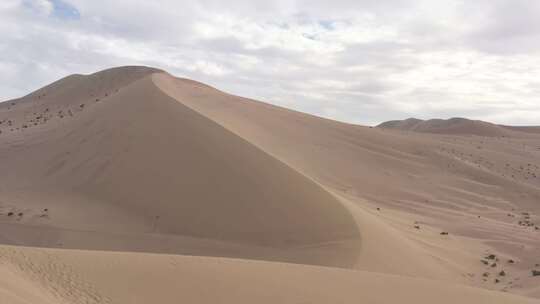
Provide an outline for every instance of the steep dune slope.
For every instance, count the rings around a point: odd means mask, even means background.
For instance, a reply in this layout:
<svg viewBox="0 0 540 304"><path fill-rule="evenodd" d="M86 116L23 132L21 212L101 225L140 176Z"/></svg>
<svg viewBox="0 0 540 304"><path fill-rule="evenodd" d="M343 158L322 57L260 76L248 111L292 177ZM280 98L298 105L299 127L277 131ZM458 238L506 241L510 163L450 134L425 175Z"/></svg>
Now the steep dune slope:
<svg viewBox="0 0 540 304"><path fill-rule="evenodd" d="M17 243L80 248L108 249L119 237L109 241L106 234L123 233L130 235L111 249L129 250L136 246L146 251L184 252L185 242L178 241L167 248L130 244L130 238L139 238L138 242L146 242L148 234L199 239L209 248L207 254L219 254L220 242L258 247L292 248L324 244L325 258L311 257L314 263L345 266L353 263L359 234L353 218L340 202L314 182L232 133L172 99L156 88L151 79L143 76L127 86L109 87L103 92L109 96L99 101L90 99L71 116L50 118L45 124L8 132L2 139L0 171L17 173L2 177L2 207L1 225L5 226L3 238ZM55 105L55 111L69 112L74 103L69 98L74 86L70 81L66 90L62 83L54 85L59 92L48 93L57 98L49 102L22 101L25 112L40 111L41 107ZM103 242L90 235L93 245L75 244L72 240L92 233L99 233ZM86 80L84 85L92 87L87 83L117 75L112 70ZM18 102L2 115L22 118ZM49 226L33 237L25 224ZM341 248L344 241L352 248L336 250L337 259L331 255L332 247ZM252 256L249 252L237 250L232 256ZM268 257L296 261L295 256ZM23 216L7 216L9 212L23 212ZM23 242L18 242L13 234L22 234ZM131 75L129 68L120 72ZM269 255L280 255L269 250ZM75 106L84 100L79 98Z"/></svg>
<svg viewBox="0 0 540 304"><path fill-rule="evenodd" d="M390 232L383 237L374 237L377 232L363 235L364 244L372 238L374 244L363 246L357 268L373 271L388 271L384 263L390 263L395 272L404 261L414 260L432 265L434 258L441 264L458 272L467 283L483 287L525 293L534 293L535 279L529 275L540 255L539 232L535 230L540 214L540 137L529 134L506 138L439 135L412 133L351 125L316 117L223 93L211 88L163 74L156 74L152 76L158 86L179 101L215 121L317 181L332 191L348 200L362 219L359 223L360 231L370 230L370 226L362 226L374 215L400 231L395 239ZM497 254L507 259L519 260L518 264L500 264L491 268L480 262L487 252ZM405 238L430 252L431 257L425 257L418 249L402 243ZM402 259L394 254L392 243L399 243L399 248L405 248ZM509 275L498 285L493 276L504 270ZM385 244L373 255L365 255L368 248L377 248L377 244ZM435 277L447 279L453 277L436 270ZM406 252L414 252L418 259L408 257ZM416 275L424 276L429 275L424 271L417 271ZM439 235L442 231L451 233L449 237ZM488 272L489 280L482 275Z"/></svg>

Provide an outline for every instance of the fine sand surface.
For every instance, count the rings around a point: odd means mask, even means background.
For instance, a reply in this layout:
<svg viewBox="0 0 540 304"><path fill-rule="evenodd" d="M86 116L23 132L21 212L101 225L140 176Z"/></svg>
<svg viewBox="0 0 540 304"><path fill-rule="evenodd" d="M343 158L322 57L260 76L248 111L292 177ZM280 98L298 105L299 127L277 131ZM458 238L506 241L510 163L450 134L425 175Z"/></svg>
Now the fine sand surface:
<svg viewBox="0 0 540 304"><path fill-rule="evenodd" d="M0 104L0 244L0 303L179 303L303 303L536 303L540 297L540 276L533 278L531 270L540 269L540 158L540 134L537 127L510 127L460 119L427 127L411 128L417 121L376 128L341 123L230 95L198 82L176 78L160 70L143 67L121 67L89 75L72 75L22 98Z"/></svg>
<svg viewBox="0 0 540 304"><path fill-rule="evenodd" d="M137 304L154 303L344 303L492 303L539 303L533 299L462 286L458 286L417 278L315 266L235 259L137 253L43 249L1 246L0 257L4 263L0 264L1 278L0 300L4 303L129 303Z"/></svg>

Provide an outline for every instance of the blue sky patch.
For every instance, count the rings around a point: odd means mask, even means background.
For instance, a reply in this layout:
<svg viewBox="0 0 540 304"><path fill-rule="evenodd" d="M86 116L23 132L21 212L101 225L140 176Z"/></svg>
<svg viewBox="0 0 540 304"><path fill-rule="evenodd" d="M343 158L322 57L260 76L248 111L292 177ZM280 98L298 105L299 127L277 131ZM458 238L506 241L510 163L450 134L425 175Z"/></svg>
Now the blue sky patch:
<svg viewBox="0 0 540 304"><path fill-rule="evenodd" d="M61 0L51 0L51 4L52 3L54 8L53 9L52 15L58 18L63 19L73 19L77 20L80 19L80 12L72 5Z"/></svg>
<svg viewBox="0 0 540 304"><path fill-rule="evenodd" d="M319 23L319 25L327 30L334 30L335 28L334 23L336 22L332 20L321 20L317 23Z"/></svg>

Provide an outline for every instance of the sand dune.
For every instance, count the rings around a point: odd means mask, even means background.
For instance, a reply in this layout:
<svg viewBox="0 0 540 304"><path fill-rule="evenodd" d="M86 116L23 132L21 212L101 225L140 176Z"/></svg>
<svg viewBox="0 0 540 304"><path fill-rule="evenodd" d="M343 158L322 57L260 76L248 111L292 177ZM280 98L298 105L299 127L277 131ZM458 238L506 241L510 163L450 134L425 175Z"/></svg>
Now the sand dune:
<svg viewBox="0 0 540 304"><path fill-rule="evenodd" d="M439 119L421 120L413 118L403 120L398 120L381 123L378 127L383 128L395 129L420 132L444 134L465 135L472 135L492 137L515 136L519 136L519 133L515 133L510 131L533 132L537 129L534 127L519 127L503 126L477 120L471 120L463 118Z"/></svg>
<svg viewBox="0 0 540 304"><path fill-rule="evenodd" d="M22 98L0 104L0 170L4 173L0 178L0 243L44 248L0 246L1 272L12 279L0 281L0 296L14 303L107 303L175 303L181 295L187 302L206 303L293 303L366 302L443 303L522 303L535 301L481 289L501 290L540 298L539 279L530 274L540 261L540 234L538 223L540 212L540 134L487 123L464 120L426 123L415 120L386 124L385 128L372 128L336 122L228 94L195 81L176 78L160 70L143 67L121 67L89 75L72 75Z"/></svg>
<svg viewBox="0 0 540 304"><path fill-rule="evenodd" d="M157 85L170 95L272 154L325 186L354 206L353 214L366 213L358 222L364 243L356 267L358 269L462 281L475 286L531 294L536 293L536 279L530 277L530 272L540 255L538 230L529 225L538 221L540 195L539 162L540 137L520 132L509 138L463 135L459 136L412 133L344 124L222 93L214 89L170 77L164 74L155 74L153 78ZM489 252L503 256L507 259L520 260L520 265L500 263L495 267L487 267L480 261ZM373 229L372 215L384 218L385 222L397 230L397 234L385 232L383 238L377 237L383 228ZM505 284L495 283L496 274L504 269L513 279L505 278ZM415 242L403 244L404 233ZM407 260L414 270L407 270L402 260ZM442 231L450 233L451 237L440 237ZM514 286L513 280L523 280ZM483 274L488 272L489 280Z"/></svg>
<svg viewBox="0 0 540 304"><path fill-rule="evenodd" d="M68 248L79 248L64 231L79 238L84 232L111 233L162 234L199 239L207 246L214 241L242 245L270 247L276 249L325 243L325 247L340 246L342 242L355 243L358 238L357 228L351 215L337 200L320 186L248 142L172 99L156 88L150 78L143 77L127 86L119 73L131 78L133 73L130 69L113 70L79 79L75 85L70 77L67 85L59 83L40 91L52 91L34 103L26 101L19 111L18 103L5 113L23 126L29 118L54 113L74 113L73 116L52 116L47 123L8 133L1 171L17 171L17 175L3 179L7 201L27 214L19 220L5 222L12 226L21 222L44 224L59 230L43 230L39 238L49 240L38 245L53 246L59 243ZM85 92L82 88L91 87L95 81L104 100L97 101L90 95L86 100L80 97L74 106L70 99L74 87ZM184 252L183 246L161 250L159 241L156 249L147 244L133 245L148 251ZM92 247L81 243L82 248L112 249L105 239L102 246L97 240ZM133 249L129 241L125 247L112 245L115 250ZM103 91L103 83L119 83ZM352 251L346 263L351 264L356 253ZM48 103L47 95L56 96L54 102ZM14 141L24 136L24 146ZM147 242L144 234L139 242ZM21 111L20 115L9 115Z"/></svg>

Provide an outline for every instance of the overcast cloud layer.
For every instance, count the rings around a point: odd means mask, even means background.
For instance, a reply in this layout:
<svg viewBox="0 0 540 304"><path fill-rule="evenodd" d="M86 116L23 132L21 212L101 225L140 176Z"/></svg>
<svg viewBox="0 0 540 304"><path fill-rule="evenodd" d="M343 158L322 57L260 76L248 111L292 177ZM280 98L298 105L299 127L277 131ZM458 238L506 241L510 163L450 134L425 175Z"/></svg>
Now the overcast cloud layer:
<svg viewBox="0 0 540 304"><path fill-rule="evenodd" d="M540 0L478 0L474 1L400 0L282 0L272 1L228 0L158 0L154 1L132 0L0 0L0 101L21 96L71 73L90 73L113 66L139 64L162 68L178 76L193 78L234 94L250 97L313 114L354 123L374 124L387 120L411 117L427 118L459 116L515 125L540 124Z"/></svg>

